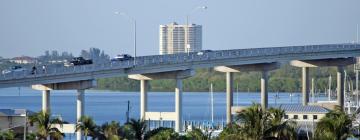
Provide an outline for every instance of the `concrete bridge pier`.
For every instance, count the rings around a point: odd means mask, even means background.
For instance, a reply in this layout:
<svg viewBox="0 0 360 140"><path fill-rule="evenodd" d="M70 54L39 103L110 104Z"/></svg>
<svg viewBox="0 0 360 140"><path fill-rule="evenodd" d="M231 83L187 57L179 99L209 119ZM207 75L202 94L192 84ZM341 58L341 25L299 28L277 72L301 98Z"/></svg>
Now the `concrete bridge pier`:
<svg viewBox="0 0 360 140"><path fill-rule="evenodd" d="M261 105L263 109L266 109L268 106L268 71L262 71L261 80Z"/></svg>
<svg viewBox="0 0 360 140"><path fill-rule="evenodd" d="M183 91L182 86L182 79L176 79L175 97L175 117L176 115L175 120L175 131L177 132L181 132L182 130L181 131L182 123L182 89Z"/></svg>
<svg viewBox="0 0 360 140"><path fill-rule="evenodd" d="M96 86L96 81L94 80L85 80L83 81L70 82L62 83L58 83L39 85L32 85L32 88L36 90L42 90L43 92L42 100L43 104L42 109L45 110L50 111L50 90L77 90L77 104L76 119L78 124L80 119L84 114L85 108L85 89L88 89ZM82 140L82 131L78 131L76 136L77 140Z"/></svg>
<svg viewBox="0 0 360 140"><path fill-rule="evenodd" d="M337 72L337 101L338 105L342 108L344 108L344 67L342 66L338 66L337 69L338 69Z"/></svg>
<svg viewBox="0 0 360 140"><path fill-rule="evenodd" d="M140 92L141 90L140 95L140 118L141 120L145 120L145 113L147 110L147 99L148 101L147 97L148 99L147 90L148 84L148 80L144 80L142 79L140 83Z"/></svg>
<svg viewBox="0 0 360 140"><path fill-rule="evenodd" d="M304 106L308 105L309 99L310 88L309 87L309 67L302 67L302 96L303 94L302 99L302 103Z"/></svg>
<svg viewBox="0 0 360 140"><path fill-rule="evenodd" d="M85 94L84 96L85 90L83 89L78 89L77 92L77 120L78 124L81 118L84 114L85 108L84 110L85 106ZM77 140L82 140L82 131L77 131L76 134Z"/></svg>
<svg viewBox="0 0 360 140"><path fill-rule="evenodd" d="M173 71L157 73L139 74L135 74L127 76L131 79L139 80L141 81L140 86L140 118L143 120L154 120L171 121L175 121L175 131L177 132L181 132L182 130L182 91L183 89L182 80L189 77L194 75L194 71L189 69L187 70ZM175 79L176 81L175 94L175 111L173 112L149 112L147 109L147 93L148 81L151 80L155 80L157 79Z"/></svg>
<svg viewBox="0 0 360 140"><path fill-rule="evenodd" d="M220 66L213 68L217 71L226 73L226 103L226 115L227 121L226 119L227 124L232 122L232 114L234 113L232 109L233 107L233 73L243 71L241 72L256 71L260 71L261 73L261 86L260 84L261 90L261 105L263 109L266 109L268 105L268 71L270 71L279 68L280 64L276 62L271 62L267 63L247 64L246 65L226 66Z"/></svg>
<svg viewBox="0 0 360 140"><path fill-rule="evenodd" d="M50 112L50 90L43 90L42 93L42 111L45 112Z"/></svg>
<svg viewBox="0 0 360 140"><path fill-rule="evenodd" d="M290 65L297 67L302 67L302 85L303 101L303 105L308 105L309 99L309 68L312 67L327 67L334 66L338 68L337 75L337 105L339 105L342 109L344 106L344 67L348 65L350 65L356 63L356 59L352 57L348 57L350 58L337 58L325 59L305 60L296 60L290 61ZM334 107L329 107L332 108Z"/></svg>
<svg viewBox="0 0 360 140"><path fill-rule="evenodd" d="M233 79L234 73L232 72L226 72L226 121L227 123L231 123L232 119L231 110L232 105L233 107Z"/></svg>

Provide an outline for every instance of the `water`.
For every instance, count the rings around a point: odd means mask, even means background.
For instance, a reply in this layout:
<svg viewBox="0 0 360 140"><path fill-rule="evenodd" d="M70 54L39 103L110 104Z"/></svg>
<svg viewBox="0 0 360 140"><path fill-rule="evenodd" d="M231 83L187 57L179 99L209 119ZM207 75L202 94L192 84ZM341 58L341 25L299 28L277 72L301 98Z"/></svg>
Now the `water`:
<svg viewBox="0 0 360 140"><path fill-rule="evenodd" d="M119 92L109 91L85 90L85 114L93 117L97 124L102 124L102 123L114 120L122 123L126 122L127 101L130 100L130 118L139 118L139 100L140 102L139 92ZM36 112L41 110L41 91L33 90L30 88L7 88L3 89L0 89L0 108L7 109L28 109ZM183 97L183 120L204 121L211 121L210 93L206 92L184 92ZM51 97L50 101L52 114L59 115L67 122L74 123L76 119L76 90L68 90L66 91L51 91ZM148 92L148 111L165 112L169 112L174 111L175 100L174 92ZM226 96L225 92L214 92L214 118L215 122L222 122L226 120L225 109L226 111ZM234 105L239 105L244 106L251 105L253 102L260 103L260 93L238 93L234 92ZM276 104L297 104L301 103L302 98L300 93L295 93L291 97L289 93L279 93L279 95L276 99ZM275 104L276 93L269 93L269 104ZM326 97L321 97L322 101L328 98Z"/></svg>
<svg viewBox="0 0 360 140"><path fill-rule="evenodd" d="M109 91L87 90L85 96L85 114L93 117L98 124L114 120L119 121L123 123L126 119L127 103L128 99L130 102L130 117L135 118L139 118L139 92L119 92ZM36 112L41 110L41 91L33 90L29 88L7 88L3 89L0 89L0 108L9 109L28 109ZM195 120L202 121L211 119L210 108L210 94L207 92L184 92L183 97L183 119L188 120ZM51 97L50 101L52 114L61 115L63 119L71 123L75 122L76 114L76 90L68 90L66 91L51 91ZM174 111L175 97L173 92L149 92L148 97L148 111L165 112L169 112ZM217 121L223 121L226 117L225 113L226 97L224 92L214 92L214 119ZM238 94L235 91L234 96L234 105L249 105L253 102L260 103L260 93L244 93L242 92ZM289 93L279 93L279 98L276 99L277 104L296 104L301 103L301 95L295 92L291 98ZM275 93L269 93L269 104L275 104Z"/></svg>

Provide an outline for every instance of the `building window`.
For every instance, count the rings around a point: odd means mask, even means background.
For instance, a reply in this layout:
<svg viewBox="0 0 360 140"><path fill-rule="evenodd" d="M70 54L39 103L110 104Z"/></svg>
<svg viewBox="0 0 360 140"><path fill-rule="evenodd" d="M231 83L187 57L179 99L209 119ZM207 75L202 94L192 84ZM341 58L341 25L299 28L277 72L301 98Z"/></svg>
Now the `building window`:
<svg viewBox="0 0 360 140"><path fill-rule="evenodd" d="M286 115L285 114L284 119L288 119L288 115Z"/></svg>
<svg viewBox="0 0 360 140"><path fill-rule="evenodd" d="M316 120L317 120L317 115L313 115L313 119Z"/></svg>
<svg viewBox="0 0 360 140"><path fill-rule="evenodd" d="M298 119L298 115L294 115L293 119Z"/></svg>
<svg viewBox="0 0 360 140"><path fill-rule="evenodd" d="M303 115L303 119L306 120L308 119L308 116L307 115Z"/></svg>

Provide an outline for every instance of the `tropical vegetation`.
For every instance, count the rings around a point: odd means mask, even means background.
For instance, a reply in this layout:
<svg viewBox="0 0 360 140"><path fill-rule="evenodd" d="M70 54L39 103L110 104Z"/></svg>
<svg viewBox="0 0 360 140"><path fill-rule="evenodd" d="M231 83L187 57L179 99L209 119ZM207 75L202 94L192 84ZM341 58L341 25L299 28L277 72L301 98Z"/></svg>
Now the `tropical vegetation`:
<svg viewBox="0 0 360 140"><path fill-rule="evenodd" d="M33 126L35 125L37 129L36 136L39 140L46 140L49 138L56 140L62 139L64 136L64 135L58 128L54 127L54 124L59 125L61 128L64 122L58 118L51 118L50 113L48 112L42 112L42 111L37 113L36 114L29 117L29 121L31 126Z"/></svg>
<svg viewBox="0 0 360 140"><path fill-rule="evenodd" d="M260 104L255 104L237 113L235 121L227 125L218 136L213 136L213 130L211 129L202 130L197 128L192 128L184 133L177 133L171 128L166 128L162 127L150 130L149 129L145 121L137 119L129 119L131 120L123 125L116 121L106 122L100 126L96 124L92 117L86 116L81 117L80 121L76 124L76 131L83 131L84 140L90 138L96 140L294 140L299 138L297 125L292 119L284 120L285 112L280 108L275 108L263 109ZM334 110L332 110L319 120L316 126L314 134L308 138L318 140L343 140L360 135L356 131L360 128L353 125L355 121L355 115L347 115L341 108L337 106ZM64 135L52 124L58 124L61 126L64 122L56 118L51 118L49 114L50 113L40 112L29 117L30 125L36 126L37 130L35 133L28 133L26 137L30 140L45 140L49 139L56 140L63 139ZM16 139L18 134L15 134L12 130L0 132L0 140L11 140Z"/></svg>
<svg viewBox="0 0 360 140"><path fill-rule="evenodd" d="M228 126L220 135L220 139L232 139L236 138L256 140L272 139L287 139L292 140L297 138L296 128L296 124L293 120L288 120L284 121L282 118L285 116L285 112L283 110L276 108L272 108L265 110L258 104L253 104L253 105L242 111L237 114L237 122L228 125Z"/></svg>
<svg viewBox="0 0 360 140"><path fill-rule="evenodd" d="M317 124L317 126L315 132L315 139L320 140L345 140L350 137L354 136L353 133L355 129L352 124L355 116L346 114L338 105L335 109L326 114L326 116L321 119Z"/></svg>

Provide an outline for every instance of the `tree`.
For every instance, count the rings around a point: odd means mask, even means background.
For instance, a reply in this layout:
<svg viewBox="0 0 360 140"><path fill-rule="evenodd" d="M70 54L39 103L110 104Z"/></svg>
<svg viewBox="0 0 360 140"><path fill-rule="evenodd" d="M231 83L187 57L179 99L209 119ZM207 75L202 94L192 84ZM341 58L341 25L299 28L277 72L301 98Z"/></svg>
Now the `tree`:
<svg viewBox="0 0 360 140"><path fill-rule="evenodd" d="M237 114L237 117L240 124L240 134L246 139L260 140L267 139L296 139L296 133L295 122L287 120L288 121L283 121L282 119L286 113L282 110L277 108L271 108L268 110L263 110L260 104L253 104L253 105Z"/></svg>
<svg viewBox="0 0 360 140"><path fill-rule="evenodd" d="M78 131L82 130L84 134L85 140L87 140L87 137L90 136L94 139L96 135L95 132L96 127L97 127L95 123L91 117L87 116L82 116L79 121L79 122L76 126L76 130L74 131Z"/></svg>
<svg viewBox="0 0 360 140"><path fill-rule="evenodd" d="M105 138L106 139L112 140L116 140L120 139L120 136L119 135L121 130L120 123L115 121L111 121L110 123L107 122L102 125L99 133L100 136L97 136L101 139Z"/></svg>
<svg viewBox="0 0 360 140"><path fill-rule="evenodd" d="M211 136L212 132L210 131L206 131L203 133L201 129L195 128L194 128L186 134L186 136L188 139L195 140L211 140Z"/></svg>
<svg viewBox="0 0 360 140"><path fill-rule="evenodd" d="M26 135L26 139L29 140L36 140L36 134L33 133L29 133Z"/></svg>
<svg viewBox="0 0 360 140"><path fill-rule="evenodd" d="M322 140L344 140L352 136L352 125L353 117L348 115L343 111L342 110L340 106L336 106L335 109L326 114L325 117L321 118L317 125L315 132L315 139Z"/></svg>
<svg viewBox="0 0 360 140"><path fill-rule="evenodd" d="M0 131L0 140L15 140L15 133L11 130L7 130L9 131L3 132L1 133Z"/></svg>
<svg viewBox="0 0 360 140"><path fill-rule="evenodd" d="M158 128L157 128L147 132L144 137L144 140L172 140L179 139L179 134L175 132L172 128L168 128L160 127Z"/></svg>
<svg viewBox="0 0 360 140"><path fill-rule="evenodd" d="M134 132L135 138L138 140L144 140L144 136L146 131L146 122L142 120L138 119L139 120L131 119L129 123L128 122L128 126L129 124Z"/></svg>
<svg viewBox="0 0 360 140"><path fill-rule="evenodd" d="M37 130L36 134L39 139L41 140L45 140L49 137L53 138L54 139L62 139L64 136L64 134L60 132L61 131L52 125L57 124L59 124L61 128L64 122L57 118L53 119L50 118L50 114L46 112L39 112L29 117L30 126L31 125L37 124Z"/></svg>
<svg viewBox="0 0 360 140"><path fill-rule="evenodd" d="M240 126L238 125L234 122L230 123L229 123L219 135L218 138L221 140L240 140L242 136L241 137L240 130Z"/></svg>

